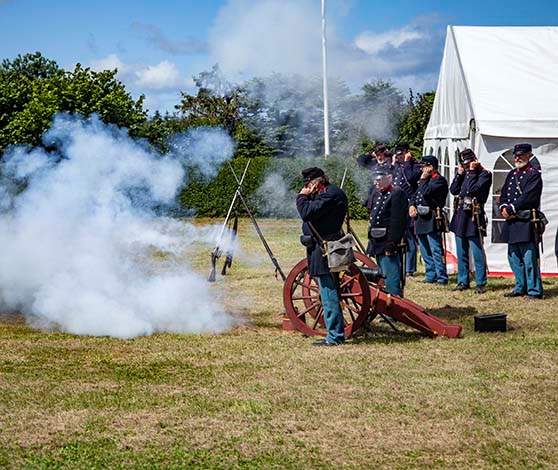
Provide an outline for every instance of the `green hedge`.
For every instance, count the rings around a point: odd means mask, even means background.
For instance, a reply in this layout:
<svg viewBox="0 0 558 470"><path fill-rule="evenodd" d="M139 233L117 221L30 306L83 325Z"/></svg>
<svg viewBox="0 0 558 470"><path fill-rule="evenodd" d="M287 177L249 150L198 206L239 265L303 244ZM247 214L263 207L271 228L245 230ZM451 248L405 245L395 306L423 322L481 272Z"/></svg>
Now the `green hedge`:
<svg viewBox="0 0 558 470"><path fill-rule="evenodd" d="M183 189L179 197L179 202L183 208L193 210L196 216L205 217L221 217L225 216L237 187L236 182L231 172L228 164L223 164L215 178L209 180L205 179L194 171L190 171L189 182ZM248 198L255 192L262 182L269 159L265 157L253 157L243 184L243 194ZM240 179L249 158L235 158L231 162L235 172Z"/></svg>
<svg viewBox="0 0 558 470"><path fill-rule="evenodd" d="M346 167L349 167L343 190L348 194L351 218L360 219L368 217L366 209L361 204L365 196L370 183L368 171L364 170L357 165L354 159L344 159L337 157L332 157L327 160L320 158L277 158L259 157L253 158L243 185L243 192L255 214L260 215L258 208L262 206L261 198L268 196L257 191L267 175L276 174L280 175L289 191L284 204L292 204L303 183L301 173L302 169L312 166L318 166L324 169L332 182L339 185ZM193 211L198 217L221 217L225 216L236 189L236 183L230 171L228 164L224 164L214 178L210 180L205 179L194 171L189 171L189 182L183 189L179 197L180 205L185 209ZM240 179L248 158L235 158L231 162L235 171Z"/></svg>

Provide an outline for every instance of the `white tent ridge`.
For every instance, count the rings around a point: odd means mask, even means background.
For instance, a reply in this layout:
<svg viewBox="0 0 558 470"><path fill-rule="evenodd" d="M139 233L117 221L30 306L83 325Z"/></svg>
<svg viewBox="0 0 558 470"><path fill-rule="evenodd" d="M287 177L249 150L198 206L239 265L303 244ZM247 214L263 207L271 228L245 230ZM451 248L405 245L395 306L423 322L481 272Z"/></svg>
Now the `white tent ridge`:
<svg viewBox="0 0 558 470"><path fill-rule="evenodd" d="M544 188L541 208L550 221L544 237L545 252L541 260L541 268L544 274L558 274L557 262L554 251L558 214L558 55L558 27L465 27L449 26L433 109L424 139L424 152L439 157L441 171L450 183L455 174L458 152L468 147L474 150L485 168L493 172L494 180L492 195L486 206L489 223L486 247L490 274L508 273L510 269L507 260L507 244L501 243L500 233L503 222L496 209L499 194L506 174L513 166L511 151L515 143L530 142L542 170ZM450 243L449 249L454 250L454 244ZM447 206L451 209L449 196Z"/></svg>

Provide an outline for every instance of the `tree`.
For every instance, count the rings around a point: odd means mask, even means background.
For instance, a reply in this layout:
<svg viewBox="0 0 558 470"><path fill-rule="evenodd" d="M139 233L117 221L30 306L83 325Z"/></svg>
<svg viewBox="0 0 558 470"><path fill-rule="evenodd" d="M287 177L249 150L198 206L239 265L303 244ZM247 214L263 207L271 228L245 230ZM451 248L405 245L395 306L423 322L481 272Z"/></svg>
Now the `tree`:
<svg viewBox="0 0 558 470"><path fill-rule="evenodd" d="M132 135L139 135L147 119L147 113L143 109L143 96L134 101L123 84L116 79L116 70L96 72L77 64L72 72L58 68L55 62L44 58L39 52L18 57L12 61L4 60L0 68L0 151L12 144L41 145L41 136L49 128L53 115L58 112L76 113L86 117L94 113L98 114L102 121L123 127L127 127Z"/></svg>
<svg viewBox="0 0 558 470"><path fill-rule="evenodd" d="M274 155L283 157L302 156L322 156L324 149L323 120L323 106L322 83L319 77L307 78L300 76L287 76L279 74L274 74L268 77L252 79L243 85L249 99L243 110L243 117L248 126L263 137L264 141L273 148ZM349 89L342 80L330 80L331 107L330 122L330 136L334 150L345 135L344 130L347 120L343 103L350 95Z"/></svg>
<svg viewBox="0 0 558 470"><path fill-rule="evenodd" d="M43 79L50 78L61 72L61 70L58 66L55 61L43 57L39 51L34 53L25 54L24 56L18 55L14 60L4 59L0 65L0 75L9 73L13 73L31 79Z"/></svg>
<svg viewBox="0 0 558 470"><path fill-rule="evenodd" d="M232 86L223 78L218 65L214 65L210 71L205 71L192 78L198 90L196 95L190 95L184 92L181 93L182 98L180 103L176 106L180 116L188 125L199 126L203 125L210 126L223 126L231 135L240 121L240 106L243 92L241 88Z"/></svg>
<svg viewBox="0 0 558 470"><path fill-rule="evenodd" d="M406 142L416 150L421 150L423 146L423 139L431 114L435 96L435 91L419 94L415 97L411 91L408 110L403 117L399 126L399 141Z"/></svg>
<svg viewBox="0 0 558 470"><path fill-rule="evenodd" d="M180 127L184 129L193 126L222 126L237 143L236 156L249 157L270 156L271 148L265 144L258 133L253 129L246 125L246 120L253 108L252 104L243 86L234 86L225 80L218 66L214 65L211 70L203 72L193 78L195 84L198 89L195 95L181 92L182 100L176 107L178 113L174 118L180 123Z"/></svg>

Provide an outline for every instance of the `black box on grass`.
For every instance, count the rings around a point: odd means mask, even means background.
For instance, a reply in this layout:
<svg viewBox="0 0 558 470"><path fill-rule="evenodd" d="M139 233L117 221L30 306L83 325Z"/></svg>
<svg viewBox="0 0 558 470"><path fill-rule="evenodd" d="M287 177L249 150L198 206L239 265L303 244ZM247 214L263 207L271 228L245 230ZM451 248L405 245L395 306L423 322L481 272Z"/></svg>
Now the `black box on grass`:
<svg viewBox="0 0 558 470"><path fill-rule="evenodd" d="M474 330L477 332L507 332L507 314L501 313L493 314L474 315Z"/></svg>

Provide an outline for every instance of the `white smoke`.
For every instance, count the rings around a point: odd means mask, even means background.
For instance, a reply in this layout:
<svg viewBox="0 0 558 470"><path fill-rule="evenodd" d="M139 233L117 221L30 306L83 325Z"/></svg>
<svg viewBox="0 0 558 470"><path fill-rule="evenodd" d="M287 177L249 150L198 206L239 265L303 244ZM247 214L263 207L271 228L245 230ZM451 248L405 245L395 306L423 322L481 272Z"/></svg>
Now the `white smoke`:
<svg viewBox="0 0 558 470"><path fill-rule="evenodd" d="M258 208L258 212L265 217L285 218L297 216L296 203L296 192L289 189L282 175L274 172L266 176L263 182L256 191L256 196Z"/></svg>
<svg viewBox="0 0 558 470"><path fill-rule="evenodd" d="M174 154L162 157L129 138L125 131L104 125L96 117L85 121L66 116L57 116L44 139L46 145L57 148L57 154L50 154L43 150L17 148L4 155L0 169L2 205L0 217L0 305L4 310L22 311L33 325L58 329L76 334L103 335L125 338L165 331L182 332L219 332L231 327L233 320L212 296L204 279L192 272L184 255L192 243L202 241L212 243L218 229L214 228L199 228L168 218L154 215L154 209L172 204L185 178L184 167L199 164L200 170L211 174L217 166L232 155L233 147L225 133L217 129L200 129L176 138Z"/></svg>
<svg viewBox="0 0 558 470"><path fill-rule="evenodd" d="M209 36L209 48L211 59L218 62L227 76L240 80L256 76L265 76L275 72L287 75L321 76L321 15L320 2L313 0L227 0L215 20ZM361 31L352 38L347 38L339 32L343 29L343 15L350 7L343 0L328 0L327 29L329 74L333 77L338 77L353 85L376 79L392 79L397 85L401 81L408 83L410 78L418 76L417 85L422 83L421 77L428 76L427 90L435 87L437 72L441 58L445 27L440 27L441 19L434 16L416 18L408 24L403 24L398 28L387 27L376 17L372 22L383 27Z"/></svg>

